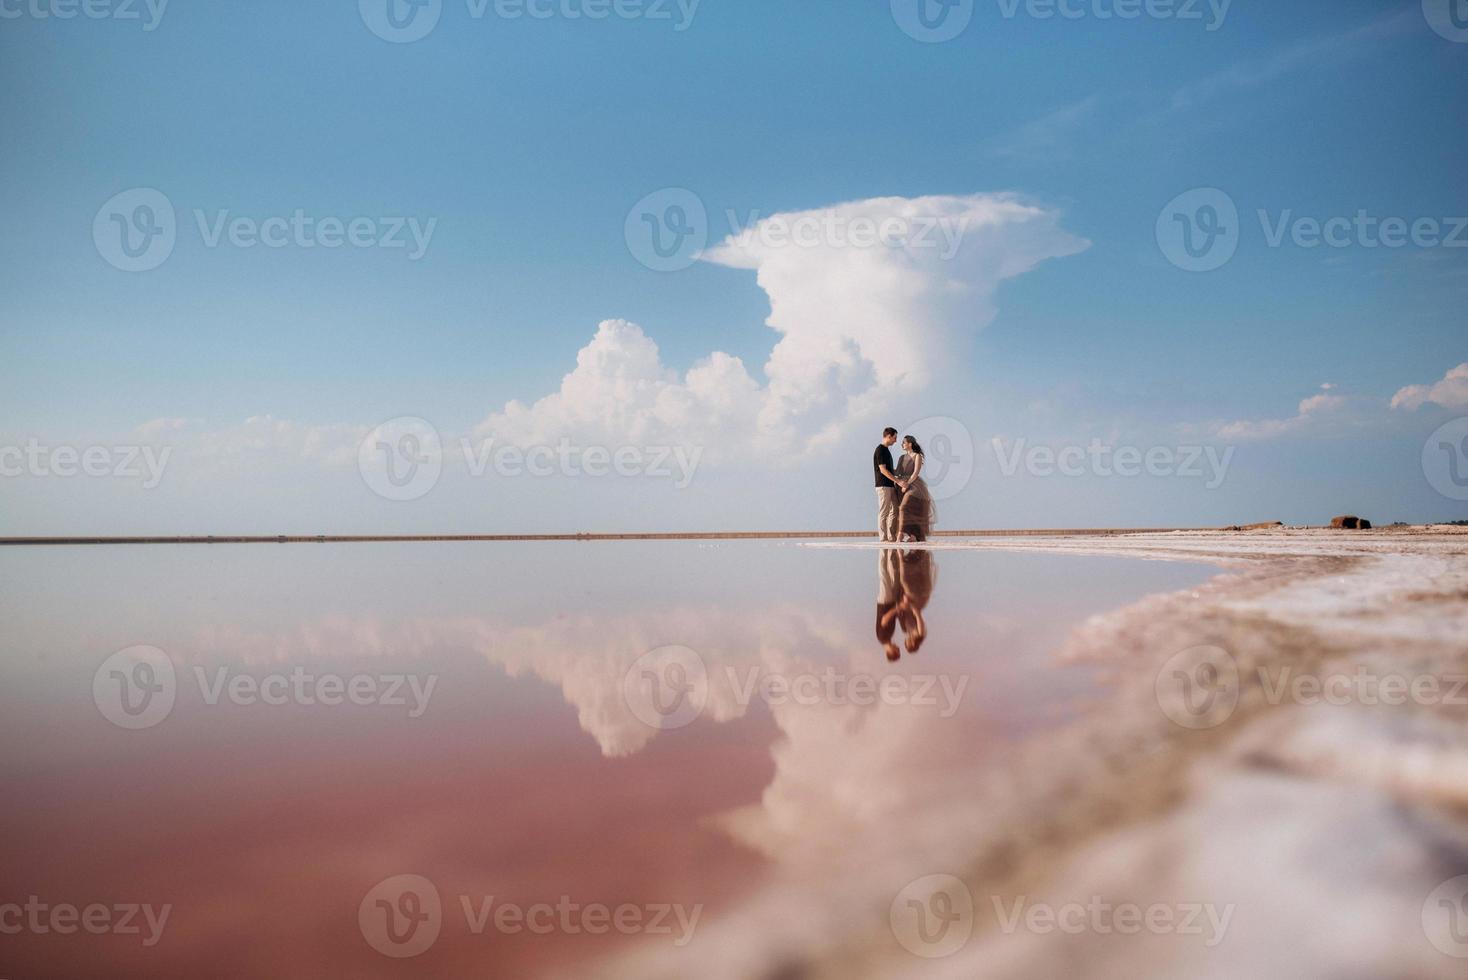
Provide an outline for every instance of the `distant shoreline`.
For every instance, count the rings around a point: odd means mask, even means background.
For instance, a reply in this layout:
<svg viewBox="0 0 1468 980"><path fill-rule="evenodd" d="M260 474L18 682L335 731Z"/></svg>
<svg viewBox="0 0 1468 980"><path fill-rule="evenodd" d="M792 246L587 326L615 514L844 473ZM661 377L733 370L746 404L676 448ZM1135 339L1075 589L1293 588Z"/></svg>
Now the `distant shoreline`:
<svg viewBox="0 0 1468 980"><path fill-rule="evenodd" d="M728 532L585 532L555 533L292 535L220 535L32 536L0 537L0 546L52 546L75 545L316 543L455 542L598 541L665 540L772 540L785 539L876 538L875 531L732 531ZM985 529L934 531L932 536L957 537L1109 536L1132 534L1217 530L1213 528L1095 528L1091 529Z"/></svg>

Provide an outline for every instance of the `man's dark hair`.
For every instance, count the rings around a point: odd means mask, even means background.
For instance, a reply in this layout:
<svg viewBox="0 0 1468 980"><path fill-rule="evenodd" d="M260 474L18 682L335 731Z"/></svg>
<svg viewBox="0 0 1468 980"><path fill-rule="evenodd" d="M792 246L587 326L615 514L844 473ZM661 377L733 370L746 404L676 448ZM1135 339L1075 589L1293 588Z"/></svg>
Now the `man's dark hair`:
<svg viewBox="0 0 1468 980"><path fill-rule="evenodd" d="M894 437L898 435L898 430L891 427L886 427L883 431L883 437L892 436Z"/></svg>

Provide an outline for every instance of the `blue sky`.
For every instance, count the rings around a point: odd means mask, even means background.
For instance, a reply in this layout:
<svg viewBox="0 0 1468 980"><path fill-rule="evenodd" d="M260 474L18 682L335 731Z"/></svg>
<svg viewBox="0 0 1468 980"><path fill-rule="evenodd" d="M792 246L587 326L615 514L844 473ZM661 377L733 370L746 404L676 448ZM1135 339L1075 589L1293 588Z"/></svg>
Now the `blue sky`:
<svg viewBox="0 0 1468 980"><path fill-rule="evenodd" d="M1221 24L1172 17L1102 18L1115 0L1086 0L1073 20L975 0L969 27L941 44L911 38L887 1L702 0L688 17L573 18L579 0L557 0L548 18L474 16L464 0L444 0L438 23L422 40L392 44L370 31L356 3L167 4L160 19L57 19L40 0L7 0L0 26L0 77L8 93L0 151L11 234L0 237L0 441L117 445L150 420L180 419L175 478L144 494L123 479L66 482L30 472L1 480L3 530L19 533L470 528L864 526L871 507L862 469L875 417L954 416L982 448L993 438L1051 444L1235 445L1230 479L1209 491L1184 478L982 476L948 503L961 526L1194 523L1273 518L1317 522L1342 509L1371 510L1378 520L1468 517L1468 505L1434 490L1418 460L1429 432L1468 411L1452 382L1415 407L1388 404L1404 386L1434 384L1467 358L1468 248L1270 247L1258 216L1449 218L1467 214L1468 46L1434 32L1420 2L1231 3ZM446 434L479 431L512 399L529 404L556 390L604 319L627 319L657 343L663 369L682 373L716 350L738 357L757 384L779 333L764 325L772 300L750 269L703 261L669 273L644 268L623 236L629 208L646 194L687 187L706 205L711 242L729 233L726 211L767 216L871 199L1014 194L1090 246L1002 278L957 345L932 350L935 374L873 409L846 402L832 442L796 426L705 466L690 489L584 479L486 492L450 481L414 502L377 500L356 472L286 447L283 458L211 472L226 434L254 416L347 433L400 415L429 419ZM312 217L434 220L428 249L208 247L193 212L263 219L301 209ZM1164 204L1192 188L1222 189L1239 209L1237 254L1213 272L1187 272L1170 263L1154 231ZM90 232L104 201L134 187L160 190L178 214L174 252L149 272L122 272L103 257ZM1300 401L1325 392L1330 412L1299 412Z"/></svg>

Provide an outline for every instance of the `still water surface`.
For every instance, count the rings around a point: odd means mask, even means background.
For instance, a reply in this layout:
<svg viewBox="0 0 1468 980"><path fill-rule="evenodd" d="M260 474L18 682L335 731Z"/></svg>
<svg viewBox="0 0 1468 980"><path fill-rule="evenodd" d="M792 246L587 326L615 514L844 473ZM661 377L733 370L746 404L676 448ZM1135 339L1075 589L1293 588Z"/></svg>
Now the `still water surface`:
<svg viewBox="0 0 1468 980"><path fill-rule="evenodd" d="M923 810L1024 738L1039 738L1105 694L1095 668L1057 663L1052 654L1066 632L1089 615L1210 577L1204 565L997 552L884 552L763 542L556 543L33 548L0 552L0 769L9 802L0 814L0 863L5 869L0 926L0 975L27 977L326 977L592 975L599 960L651 942L691 945L750 895L783 881L838 874L874 857L850 846Z"/></svg>

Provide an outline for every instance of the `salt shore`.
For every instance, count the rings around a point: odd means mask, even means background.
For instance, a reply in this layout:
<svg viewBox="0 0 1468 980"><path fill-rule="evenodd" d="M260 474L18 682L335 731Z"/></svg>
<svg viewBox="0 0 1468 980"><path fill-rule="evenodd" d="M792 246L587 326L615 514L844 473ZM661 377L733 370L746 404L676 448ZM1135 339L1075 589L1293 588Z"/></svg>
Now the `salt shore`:
<svg viewBox="0 0 1468 980"><path fill-rule="evenodd" d="M690 949L647 948L604 968L608 976L1051 978L1461 977L1468 966L1468 910L1453 879L1468 872L1468 528L1439 526L1352 531L1300 529L938 541L925 548L1043 551L1217 563L1224 573L1195 590L1155 596L1086 621L1056 653L1058 660L1108 666L1110 695L1067 728L1037 738L1001 767L977 764L909 813L846 842L840 867L794 863L737 909L711 923ZM917 949L900 941L901 899L926 899L923 888L944 888L957 942ZM1125 930L1094 914L1098 906L1170 910L1174 926ZM1017 909L1081 910L1062 928L1016 914ZM1185 930L1176 924L1194 907L1214 913L1213 925ZM863 548L877 544L832 541L804 547Z"/></svg>

